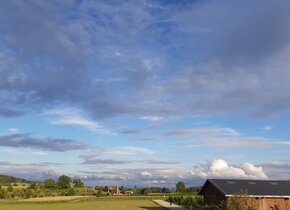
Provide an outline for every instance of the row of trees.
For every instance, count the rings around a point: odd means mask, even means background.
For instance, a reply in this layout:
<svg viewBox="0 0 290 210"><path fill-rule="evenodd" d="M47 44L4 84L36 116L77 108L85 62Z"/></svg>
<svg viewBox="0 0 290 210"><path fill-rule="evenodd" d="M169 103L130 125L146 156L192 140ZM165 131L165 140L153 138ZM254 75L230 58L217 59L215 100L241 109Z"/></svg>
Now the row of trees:
<svg viewBox="0 0 290 210"><path fill-rule="evenodd" d="M181 181L179 181L176 185L176 192L198 192L200 189L200 187L186 187L185 183Z"/></svg>
<svg viewBox="0 0 290 210"><path fill-rule="evenodd" d="M95 188L88 187L84 187L84 183L78 178L73 179L65 175L61 175L57 180L52 179L48 179L43 182L18 183L9 183L2 187L0 186L0 198L26 198L35 197L58 196L83 195L93 195L97 196L112 195L117 193L117 187L100 186L96 186ZM153 187L137 188L135 185L135 188L126 188L122 186L118 188L122 194L147 195L151 193L169 193L175 191L169 189L165 187ZM198 188L187 188L183 182L178 182L176 185L176 192L193 192Z"/></svg>
<svg viewBox="0 0 290 210"><path fill-rule="evenodd" d="M72 180L70 177L63 175L59 177L57 181L53 180L54 179L49 179L45 180L43 186L47 189L57 189L55 188L62 189L69 189L71 186L71 182L73 185L73 187L78 188L82 188L84 187L84 183L78 178Z"/></svg>
<svg viewBox="0 0 290 210"><path fill-rule="evenodd" d="M0 198L16 198L14 197L23 198L37 197L54 196L59 196L82 195L92 195L96 194L95 190L88 188L84 188L84 184L79 178L73 179L64 175L59 177L56 181L52 179L48 179L41 183L32 182L29 184L19 184L23 186L19 187L18 188L18 184L14 183L13 185L7 183L5 188L0 185ZM24 187L28 185L28 187Z"/></svg>

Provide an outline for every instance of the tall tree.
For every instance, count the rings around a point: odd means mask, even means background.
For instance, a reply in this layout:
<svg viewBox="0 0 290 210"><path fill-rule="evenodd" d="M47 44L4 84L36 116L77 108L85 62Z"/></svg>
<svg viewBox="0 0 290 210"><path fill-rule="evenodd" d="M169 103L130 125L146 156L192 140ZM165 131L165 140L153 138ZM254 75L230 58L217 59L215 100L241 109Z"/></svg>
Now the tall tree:
<svg viewBox="0 0 290 210"><path fill-rule="evenodd" d="M186 191L186 187L184 182L180 181L176 184L176 191L179 192L185 192Z"/></svg>
<svg viewBox="0 0 290 210"><path fill-rule="evenodd" d="M51 178L44 181L44 187L50 189L52 189L56 187L56 182L52 179Z"/></svg>
<svg viewBox="0 0 290 210"><path fill-rule="evenodd" d="M83 188L84 187L84 183L80 180L82 179L77 178L75 179L73 179L73 181L74 187L79 188Z"/></svg>
<svg viewBox="0 0 290 210"><path fill-rule="evenodd" d="M65 175L63 175L59 177L57 183L57 187L60 189L66 189L70 188L70 183L72 182L71 178Z"/></svg>

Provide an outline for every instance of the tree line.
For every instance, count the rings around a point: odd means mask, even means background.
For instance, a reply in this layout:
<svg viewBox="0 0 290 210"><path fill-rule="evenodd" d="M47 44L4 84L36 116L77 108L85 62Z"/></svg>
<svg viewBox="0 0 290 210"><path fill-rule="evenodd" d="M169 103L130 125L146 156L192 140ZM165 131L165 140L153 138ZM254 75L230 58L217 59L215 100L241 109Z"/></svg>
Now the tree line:
<svg viewBox="0 0 290 210"><path fill-rule="evenodd" d="M84 195L95 195L96 193L94 189L84 187L84 183L78 178L73 179L65 175L61 175L56 181L53 179L48 179L43 182L17 183L6 183L1 186L0 184L0 198L25 198L38 197L57 196L61 196Z"/></svg>
<svg viewBox="0 0 290 210"><path fill-rule="evenodd" d="M88 196L86 195L101 197L99 196L117 195L117 185L112 187L107 186L85 187L85 186L81 179L77 178L72 179L71 177L65 175L61 175L56 180L49 178L42 182L16 183L4 183L2 187L0 182L0 198L26 198L37 197L60 196L71 196L75 195L84 196ZM127 188L122 186L118 188L118 193L129 195L133 194L136 195L148 195L152 193L165 193L163 194L174 192L196 192L200 188L192 187L187 188L183 182L178 182L176 185L176 189L171 189L164 187L141 187Z"/></svg>

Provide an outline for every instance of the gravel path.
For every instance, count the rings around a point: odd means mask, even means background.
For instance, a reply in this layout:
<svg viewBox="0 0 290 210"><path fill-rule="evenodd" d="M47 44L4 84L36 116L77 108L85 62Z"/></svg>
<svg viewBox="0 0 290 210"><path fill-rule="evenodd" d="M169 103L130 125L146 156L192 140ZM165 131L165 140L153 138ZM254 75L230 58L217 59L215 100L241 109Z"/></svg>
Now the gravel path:
<svg viewBox="0 0 290 210"><path fill-rule="evenodd" d="M152 201L160 205L161 206L166 208L170 210L189 210L185 208L177 205L175 204L170 204L169 202L162 200L154 200Z"/></svg>

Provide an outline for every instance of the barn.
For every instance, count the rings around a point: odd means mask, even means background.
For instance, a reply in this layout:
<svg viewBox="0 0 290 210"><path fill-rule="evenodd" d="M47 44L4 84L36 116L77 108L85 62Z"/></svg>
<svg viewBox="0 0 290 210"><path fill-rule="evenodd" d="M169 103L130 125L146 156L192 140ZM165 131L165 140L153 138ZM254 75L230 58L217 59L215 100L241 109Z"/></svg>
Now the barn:
<svg viewBox="0 0 290 210"><path fill-rule="evenodd" d="M290 181L272 180L248 180L226 179L208 179L204 184L199 193L201 195L202 195L206 204L216 204L222 201L228 201L233 198L246 199L250 200L252 205L253 205L259 210L270 210L274 209L285 210L290 210Z"/></svg>

